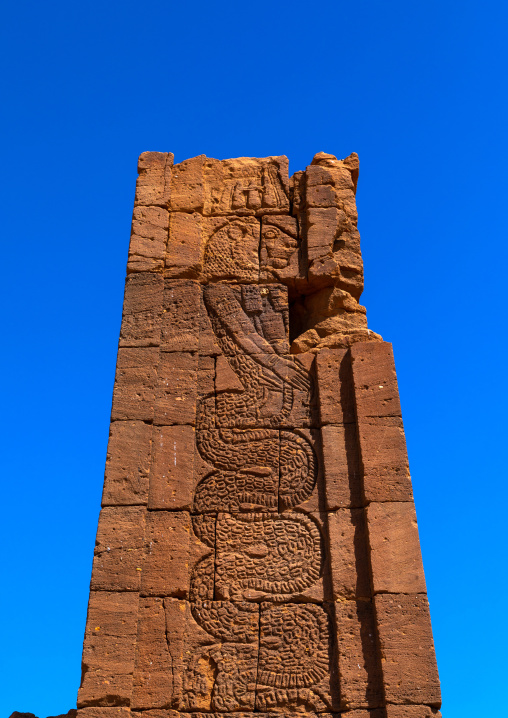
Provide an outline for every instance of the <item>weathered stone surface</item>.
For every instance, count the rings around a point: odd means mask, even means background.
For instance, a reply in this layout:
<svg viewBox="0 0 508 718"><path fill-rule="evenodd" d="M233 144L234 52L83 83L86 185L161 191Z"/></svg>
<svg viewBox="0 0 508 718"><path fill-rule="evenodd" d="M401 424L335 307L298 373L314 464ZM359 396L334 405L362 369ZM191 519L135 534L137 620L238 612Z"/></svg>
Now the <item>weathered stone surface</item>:
<svg viewBox="0 0 508 718"><path fill-rule="evenodd" d="M367 417L358 419L358 433L361 461L363 469L363 488L366 501L412 501L412 491L404 432L401 419L397 417L389 417L371 418Z"/></svg>
<svg viewBox="0 0 508 718"><path fill-rule="evenodd" d="M195 431L193 427L188 425L173 425L153 428L153 455L150 473L150 484L148 505L150 509L191 509L195 485L194 473Z"/></svg>
<svg viewBox="0 0 508 718"><path fill-rule="evenodd" d="M135 709L166 707L170 707L173 693L173 686L172 663L165 631L165 614L163 598L141 598L139 609L139 624L136 645L136 650L131 707Z"/></svg>
<svg viewBox="0 0 508 718"><path fill-rule="evenodd" d="M324 349L316 356L316 371L319 396L319 410L321 424L344 424L355 422L356 418L354 397L352 381L350 351L345 349Z"/></svg>
<svg viewBox="0 0 508 718"><path fill-rule="evenodd" d="M196 419L197 375L198 358L196 354L184 352L162 352L158 367L155 400L154 423L160 425L183 424L194 424Z"/></svg>
<svg viewBox="0 0 508 718"><path fill-rule="evenodd" d="M151 421L153 417L157 366L159 361L159 350L155 347L148 347L144 348L120 348L118 352L117 366L113 399L112 413L111 417L112 421L119 420L134 420Z"/></svg>
<svg viewBox="0 0 508 718"><path fill-rule="evenodd" d="M420 549L415 508L413 502L388 502L386 503L372 503L366 508L371 559L373 588L375 593L426 593L426 587Z"/></svg>
<svg viewBox="0 0 508 718"><path fill-rule="evenodd" d="M130 242L128 270L136 271L136 264L144 259L153 261L153 268L160 268L164 259L168 238L169 211L160 207L152 206L139 206L134 208Z"/></svg>
<svg viewBox="0 0 508 718"><path fill-rule="evenodd" d="M371 592L366 521L364 509L340 509L328 514L328 525L329 547L331 562L331 580L334 600L342 598L350 599L361 598L370 599Z"/></svg>
<svg viewBox="0 0 508 718"><path fill-rule="evenodd" d="M162 335L161 350L168 352L197 351L200 343L200 334L202 321L201 316L204 309L202 303L201 288L198 283L188 280L177 280L166 277L164 291L164 313L162 319Z"/></svg>
<svg viewBox="0 0 508 718"><path fill-rule="evenodd" d="M442 718L441 713L437 708L433 708L429 706L423 705L418 706L412 705L394 705L388 704L386 707L386 718Z"/></svg>
<svg viewBox="0 0 508 718"><path fill-rule="evenodd" d="M136 188L135 205L151 205L167 207L170 195L171 177L171 168L173 164L174 157L172 153L149 152L145 152L140 155L138 162L138 171L139 173Z"/></svg>
<svg viewBox="0 0 508 718"><path fill-rule="evenodd" d="M172 212L169 233L169 239L165 263L168 277L181 278L199 278L202 267L204 245L204 238L202 232L202 216L196 212L191 213L185 212Z"/></svg>
<svg viewBox="0 0 508 718"><path fill-rule="evenodd" d="M184 161L174 166L171 181L171 191L170 208L172 212L185 212L202 211L204 202L204 181L203 170L206 157L202 155Z"/></svg>
<svg viewBox="0 0 508 718"><path fill-rule="evenodd" d="M142 506L112 506L103 508L100 514L94 556L91 584L91 590L126 591L139 591L145 541L144 534L146 508Z"/></svg>
<svg viewBox="0 0 508 718"><path fill-rule="evenodd" d="M148 596L164 596L187 597L190 589L190 574L195 564L201 557L210 553L209 548L198 540L192 531L191 518L188 512L182 511L151 511L147 513L146 524L146 550L141 579L141 594Z"/></svg>
<svg viewBox="0 0 508 718"><path fill-rule="evenodd" d="M369 342L367 343L357 343L351 347L351 355L356 409L358 417L401 417L401 410L391 343L383 342Z"/></svg>
<svg viewBox="0 0 508 718"><path fill-rule="evenodd" d="M110 437L108 446L102 503L103 506L146 504L148 500L148 478L150 467L151 439L152 431L151 425L138 421L118 421L112 423L110 427Z"/></svg>
<svg viewBox="0 0 508 718"><path fill-rule="evenodd" d="M375 708L383 705L383 684L376 635L376 622L372 604L368 601L359 601L339 600L334 603L337 644L337 652L341 705L342 710L364 707Z"/></svg>
<svg viewBox="0 0 508 718"><path fill-rule="evenodd" d="M375 604L382 659L382 667L386 700L391 703L403 703L424 704L438 708L442 705L427 598L425 595L379 594L374 598Z"/></svg>
<svg viewBox="0 0 508 718"><path fill-rule="evenodd" d="M362 483L357 441L356 424L346 424L335 426L323 426L321 430L321 446L323 461L325 503L327 509L332 511L339 508L358 507L363 505Z"/></svg>
<svg viewBox="0 0 508 718"><path fill-rule="evenodd" d="M131 692L138 618L138 594L126 592L119 593L96 591L92 591L90 595L82 661L82 684L78 694L78 708L89 706L128 706ZM94 714L90 714L90 718L94 718Z"/></svg>
<svg viewBox="0 0 508 718"><path fill-rule="evenodd" d="M119 347L134 347L159 346L161 339L161 322L163 307L163 280L162 276L148 272L144 272L136 274L132 274L127 277L125 289L123 317L121 329Z"/></svg>

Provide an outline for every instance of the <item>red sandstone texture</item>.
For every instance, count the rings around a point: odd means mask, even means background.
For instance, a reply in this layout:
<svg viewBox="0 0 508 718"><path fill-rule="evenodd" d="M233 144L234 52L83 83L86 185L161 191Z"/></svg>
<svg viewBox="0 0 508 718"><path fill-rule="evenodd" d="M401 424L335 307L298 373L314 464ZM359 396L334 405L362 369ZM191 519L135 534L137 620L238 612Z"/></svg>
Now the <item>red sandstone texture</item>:
<svg viewBox="0 0 508 718"><path fill-rule="evenodd" d="M366 718L428 718L440 716L439 685L391 344L367 328L366 310L359 303L364 281L355 200L359 163L355 153L344 160L319 152L306 170L289 177L287 157L243 158L220 161L201 156L174 165L172 154L149 152L140 156L101 516L95 552L78 703L78 718L174 718L209 715L276 716L293 712Z"/></svg>

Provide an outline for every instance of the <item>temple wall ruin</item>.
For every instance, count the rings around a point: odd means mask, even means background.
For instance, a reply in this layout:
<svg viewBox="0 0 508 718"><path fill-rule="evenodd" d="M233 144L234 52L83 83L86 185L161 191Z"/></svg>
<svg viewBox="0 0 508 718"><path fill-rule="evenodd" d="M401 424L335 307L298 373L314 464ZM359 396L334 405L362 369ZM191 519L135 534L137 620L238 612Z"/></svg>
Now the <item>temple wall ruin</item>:
<svg viewBox="0 0 508 718"><path fill-rule="evenodd" d="M355 199L359 165L356 154L342 160L320 152L306 170L289 178L287 157L243 158L220 161L201 156L174 165L172 154L149 152L140 156L102 503L94 558L78 705L78 718L183 718L187 714L242 714L243 718L280 713L340 714L352 718L428 718L439 715L440 692L397 385L391 345L367 328L366 311L359 303L364 281Z"/></svg>

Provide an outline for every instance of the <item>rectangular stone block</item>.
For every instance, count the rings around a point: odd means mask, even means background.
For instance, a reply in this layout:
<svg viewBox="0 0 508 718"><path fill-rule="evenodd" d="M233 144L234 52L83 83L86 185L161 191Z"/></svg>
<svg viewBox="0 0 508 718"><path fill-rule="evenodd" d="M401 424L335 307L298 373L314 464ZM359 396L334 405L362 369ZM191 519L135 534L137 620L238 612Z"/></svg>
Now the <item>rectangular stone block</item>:
<svg viewBox="0 0 508 718"><path fill-rule="evenodd" d="M143 258L153 260L156 267L162 267L168 241L169 212L161 207L151 206L139 206L134 208L129 251L129 261Z"/></svg>
<svg viewBox="0 0 508 718"><path fill-rule="evenodd" d="M376 637L376 626L373 607L369 601L357 601L342 600L334 602L337 643L337 652L341 705L341 710L347 711L357 708L375 708L383 705L383 686L378 647Z"/></svg>
<svg viewBox="0 0 508 718"><path fill-rule="evenodd" d="M78 708L89 706L129 706L132 686L138 614L138 594L125 592L117 593L92 591L90 595L83 653L83 668L82 681L78 696ZM101 718L101 714L85 713L80 714L93 718Z"/></svg>
<svg viewBox="0 0 508 718"><path fill-rule="evenodd" d="M307 254L309 263L330 254L336 237L340 233L341 225L344 213L334 207L329 208L308 208L306 213L307 223Z"/></svg>
<svg viewBox="0 0 508 718"><path fill-rule="evenodd" d="M426 593L426 586L420 549L415 508L413 502L388 502L386 503L372 503L366 508L370 550L373 587L375 593Z"/></svg>
<svg viewBox="0 0 508 718"><path fill-rule="evenodd" d="M155 205L167 208L170 196L171 178L171 168L173 164L174 157L172 153L150 152L144 152L139 156L138 163L138 176L136 185L135 206L144 205Z"/></svg>
<svg viewBox="0 0 508 718"><path fill-rule="evenodd" d="M328 538L330 555L332 591L334 600L341 598L353 599L358 598L371 598L371 592L367 535L365 514L364 509L342 509L328 513Z"/></svg>
<svg viewBox="0 0 508 718"><path fill-rule="evenodd" d="M196 157L185 160L174 166L172 174L170 208L174 212L202 212L204 203L204 164L207 159L205 155L201 155Z"/></svg>
<svg viewBox="0 0 508 718"><path fill-rule="evenodd" d="M367 418L358 419L358 433L361 459L363 470L363 486L364 494L366 502L403 501L412 501L412 489L402 420L396 417Z"/></svg>
<svg viewBox="0 0 508 718"><path fill-rule="evenodd" d="M166 276L177 278L198 278L202 269L204 246L202 230L202 217L199 213L171 212L169 239L165 261L166 271Z"/></svg>
<svg viewBox="0 0 508 718"><path fill-rule="evenodd" d="M316 369L319 400L320 421L322 425L331 424L351 423L356 421L353 381L352 377L350 352L346 349L323 349L316 356Z"/></svg>
<svg viewBox="0 0 508 718"><path fill-rule="evenodd" d="M363 505L362 473L359 461L356 427L355 423L335 426L329 425L322 427L321 433L323 469L325 479L324 486L326 508L331 511L341 508L358 507Z"/></svg>
<svg viewBox="0 0 508 718"><path fill-rule="evenodd" d="M118 353L116 375L113 397L111 420L132 420L151 421L153 418L157 367L159 359L159 350L155 347L144 347L142 348L119 348Z"/></svg>
<svg viewBox="0 0 508 718"><path fill-rule="evenodd" d="M359 342L352 345L351 353L356 409L358 417L377 417L390 416L401 417L401 410L392 347L391 343L383 342Z"/></svg>
<svg viewBox="0 0 508 718"><path fill-rule="evenodd" d="M217 638L199 626L192 615L191 604L187 601L167 597L164 601L166 616L166 634L172 662L174 680L173 695L173 705L185 712L180 714L175 711L168 718L176 718L187 715L189 711L212 711L212 696L219 672L224 666L221 660L220 642L213 645ZM222 621L227 625L228 613L232 613L234 626L234 613L227 610L228 606L208 604L204 624L208 625L210 619L215 619L216 624ZM231 691L231 680L228 685L223 685L227 691Z"/></svg>
<svg viewBox="0 0 508 718"><path fill-rule="evenodd" d="M164 292L164 313L162 319L162 336L161 349L166 352L197 351L199 347L203 308L201 287L198 283L188 280L166 278Z"/></svg>
<svg viewBox="0 0 508 718"><path fill-rule="evenodd" d="M378 594L374 598L375 604L383 670L385 694L388 703L401 703L425 704L437 708L441 706L441 696L431 626L428 603L426 595Z"/></svg>
<svg viewBox="0 0 508 718"><path fill-rule="evenodd" d="M149 477L150 463L152 426L140 421L119 421L111 423L106 463L104 486L102 501L103 506L146 504L148 500Z"/></svg>
<svg viewBox="0 0 508 718"><path fill-rule="evenodd" d="M153 427L153 456L150 474L150 484L148 505L150 509L191 509L195 485L194 468L195 442L195 432L194 427L187 425L176 425L172 426Z"/></svg>
<svg viewBox="0 0 508 718"><path fill-rule="evenodd" d="M190 513L182 511L150 511L147 516L146 523L146 551L141 580L141 593L146 596L163 596L185 598L189 596L190 576L196 562L204 556L210 554L210 548L200 542L193 532Z"/></svg>
<svg viewBox="0 0 508 718"><path fill-rule="evenodd" d="M194 354L181 352L162 352L158 368L157 384L155 400L154 423L158 425L185 424L195 424L196 416L197 378L198 356Z"/></svg>
<svg viewBox="0 0 508 718"><path fill-rule="evenodd" d="M173 668L166 635L166 622L163 598L140 598L139 621L136 648L136 654L131 705L132 709L157 708L170 708L173 694Z"/></svg>
<svg viewBox="0 0 508 718"><path fill-rule="evenodd" d="M141 506L104 507L100 512L94 555L91 585L91 590L126 591L139 591L140 585L140 576L144 553L144 532L146 512L146 508Z"/></svg>
<svg viewBox="0 0 508 718"><path fill-rule="evenodd" d="M159 346L161 339L161 322L163 307L163 279L161 275L147 272L135 273L127 277L125 289L122 321L119 346L124 347L138 347Z"/></svg>

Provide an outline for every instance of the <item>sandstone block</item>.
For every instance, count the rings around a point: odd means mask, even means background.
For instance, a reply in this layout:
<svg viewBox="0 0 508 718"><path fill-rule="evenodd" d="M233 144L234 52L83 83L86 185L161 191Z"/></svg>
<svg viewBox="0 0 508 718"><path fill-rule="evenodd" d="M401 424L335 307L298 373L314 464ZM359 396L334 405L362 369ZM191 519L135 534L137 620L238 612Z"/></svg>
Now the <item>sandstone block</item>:
<svg viewBox="0 0 508 718"><path fill-rule="evenodd" d="M134 420L151 421L153 417L157 365L159 360L159 350L155 347L144 347L142 348L119 348L118 355L115 384L113 393L112 420Z"/></svg>
<svg viewBox="0 0 508 718"><path fill-rule="evenodd" d="M434 649L428 603L426 595L378 594L374 598L378 626L386 700L391 703L401 703L424 704L437 708L441 705L440 688Z"/></svg>
<svg viewBox="0 0 508 718"><path fill-rule="evenodd" d="M341 508L356 507L363 505L361 473L358 450L356 428L356 424L345 424L336 426L328 425L322 427L321 432L325 500L327 509L331 511Z"/></svg>
<svg viewBox="0 0 508 718"><path fill-rule="evenodd" d="M194 471L195 433L194 427L187 425L175 425L173 426L154 427L153 446L153 458L150 473L150 485L148 505L150 509L191 509L195 485Z"/></svg>
<svg viewBox="0 0 508 718"><path fill-rule="evenodd" d="M360 417L358 421L358 432L361 460L363 468L363 481L364 493L366 501L412 501L412 489L402 420L396 417L364 418Z"/></svg>
<svg viewBox="0 0 508 718"><path fill-rule="evenodd" d="M385 708L378 708L371 710L366 709L366 710L361 709L349 711L347 713L347 718L386 718Z"/></svg>
<svg viewBox="0 0 508 718"><path fill-rule="evenodd" d="M441 713L438 709L423 705L418 706L414 705L395 705L387 704L386 709L386 718L442 718Z"/></svg>
<svg viewBox="0 0 508 718"><path fill-rule="evenodd" d="M142 272L143 273L132 274L127 277L125 289L123 315L119 347L134 347L159 346L161 339L161 321L163 306L163 277L157 274Z"/></svg>
<svg viewBox="0 0 508 718"><path fill-rule="evenodd" d="M173 694L173 680L172 663L165 631L165 612L162 598L140 598L139 622L136 646L136 654L131 705L132 709L170 707Z"/></svg>
<svg viewBox="0 0 508 718"><path fill-rule="evenodd" d="M199 283L188 280L177 280L166 277L164 292L164 313L162 319L162 337L161 350L170 352L180 351L197 351L200 342L201 316L204 309L202 302L201 289Z"/></svg>
<svg viewBox="0 0 508 718"><path fill-rule="evenodd" d="M345 598L349 599L362 598L370 599L371 593L366 522L364 509L341 509L328 513L328 531L333 599Z"/></svg>
<svg viewBox="0 0 508 718"><path fill-rule="evenodd" d="M167 210L160 207L150 206L139 206L134 208L131 232L131 239L129 249L129 259L135 260L138 257L149 259L156 260L160 263L164 259L168 237L168 228L169 214Z"/></svg>
<svg viewBox="0 0 508 718"><path fill-rule="evenodd" d="M186 597L189 595L190 575L196 563L201 557L210 553L210 549L199 541L193 534L190 513L182 511L150 511L147 516L146 531L146 551L141 580L141 593L146 596Z"/></svg>
<svg viewBox="0 0 508 718"><path fill-rule="evenodd" d="M150 467L151 439L152 426L139 421L120 421L111 423L110 429L102 503L103 506L146 504L148 500L148 476Z"/></svg>
<svg viewBox="0 0 508 718"><path fill-rule="evenodd" d="M197 374L198 358L196 354L181 352L162 352L158 368L157 385L155 399L154 423L160 425L183 424L195 424L197 388Z"/></svg>
<svg viewBox="0 0 508 718"><path fill-rule="evenodd" d="M140 576L144 553L144 531L146 508L141 506L112 506L103 508L100 514L94 556L91 584L91 590L126 591L139 591L140 583Z"/></svg>
<svg viewBox="0 0 508 718"><path fill-rule="evenodd" d="M171 186L171 192L170 209L174 212L202 212L204 201L204 165L207 158L203 155L185 160L173 167Z"/></svg>
<svg viewBox="0 0 508 718"><path fill-rule="evenodd" d="M163 260L155 258L142 256L135 254L129 256L127 264L127 275L139 272L151 272L153 273L158 272L163 269Z"/></svg>
<svg viewBox="0 0 508 718"><path fill-rule="evenodd" d="M169 239L165 261L167 276L177 278L198 278L202 269L204 242L202 231L202 217L199 213L172 212L170 222Z"/></svg>
<svg viewBox="0 0 508 718"><path fill-rule="evenodd" d="M135 205L155 205L163 207L167 207L169 201L171 181L171 168L173 164L174 157L172 153L149 152L145 152L140 155L138 162L138 177L136 186Z"/></svg>
<svg viewBox="0 0 508 718"><path fill-rule="evenodd" d="M78 696L78 707L93 706L116 706L129 705L132 683L138 614L138 594L125 592L117 593L92 591L90 595L83 653L83 667L82 682ZM96 718L92 712L89 718Z"/></svg>
<svg viewBox="0 0 508 718"><path fill-rule="evenodd" d="M426 593L426 587L420 549L415 508L413 502L388 502L386 503L371 503L367 508L368 533L371 557L373 587L375 592L392 593Z"/></svg>
<svg viewBox="0 0 508 718"><path fill-rule="evenodd" d="M356 421L350 352L346 349L324 349L317 354L316 361L316 369L319 398L319 407L321 424L332 424L351 423Z"/></svg>
<svg viewBox="0 0 508 718"><path fill-rule="evenodd" d="M335 621L337 640L337 656L342 710L349 710L357 708L375 708L383 705L383 688L376 634L376 626L372 603L365 601L342 601L335 601Z"/></svg>
<svg viewBox="0 0 508 718"><path fill-rule="evenodd" d="M391 344L384 342L358 342L351 347L351 354L356 408L358 417L377 417L390 416L401 417L401 412L396 375Z"/></svg>

